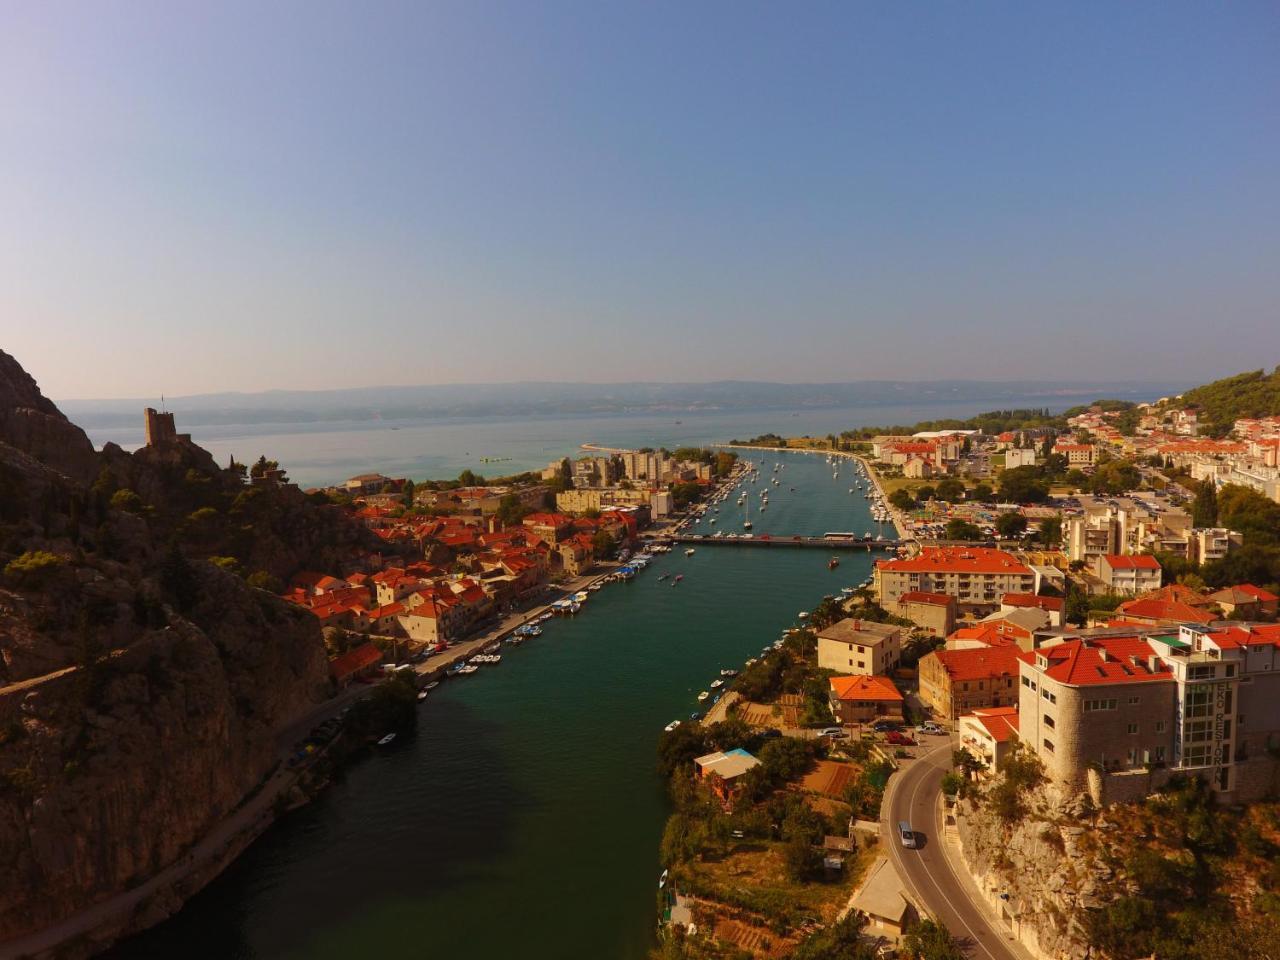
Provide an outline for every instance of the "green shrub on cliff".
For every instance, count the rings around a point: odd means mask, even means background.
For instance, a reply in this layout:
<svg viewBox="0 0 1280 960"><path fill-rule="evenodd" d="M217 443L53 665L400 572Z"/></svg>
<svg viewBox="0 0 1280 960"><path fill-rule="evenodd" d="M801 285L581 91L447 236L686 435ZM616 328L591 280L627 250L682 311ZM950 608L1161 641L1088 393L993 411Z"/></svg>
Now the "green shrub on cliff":
<svg viewBox="0 0 1280 960"><path fill-rule="evenodd" d="M7 564L4 569L6 579L20 588L38 589L49 583L66 564L65 558L47 551L35 550L25 552Z"/></svg>

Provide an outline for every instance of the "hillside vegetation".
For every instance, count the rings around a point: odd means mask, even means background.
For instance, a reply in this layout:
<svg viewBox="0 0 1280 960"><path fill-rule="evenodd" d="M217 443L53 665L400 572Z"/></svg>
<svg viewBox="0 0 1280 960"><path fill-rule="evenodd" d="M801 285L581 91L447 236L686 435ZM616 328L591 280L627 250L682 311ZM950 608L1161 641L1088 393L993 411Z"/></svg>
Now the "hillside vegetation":
<svg viewBox="0 0 1280 960"><path fill-rule="evenodd" d="M1201 411L1210 431L1216 435L1223 435L1228 432L1235 420L1280 415L1280 365L1269 374L1261 369L1212 382L1185 392L1182 397L1186 404L1197 406Z"/></svg>

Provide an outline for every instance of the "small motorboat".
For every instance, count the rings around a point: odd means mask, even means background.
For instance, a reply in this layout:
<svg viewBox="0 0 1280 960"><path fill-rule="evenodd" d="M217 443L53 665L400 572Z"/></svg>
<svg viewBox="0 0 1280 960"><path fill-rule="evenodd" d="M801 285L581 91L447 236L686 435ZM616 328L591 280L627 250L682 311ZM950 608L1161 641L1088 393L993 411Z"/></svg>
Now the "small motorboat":
<svg viewBox="0 0 1280 960"><path fill-rule="evenodd" d="M703 691L698 694L697 699L700 702L704 702L709 699L711 695L709 691Z"/></svg>
<svg viewBox="0 0 1280 960"><path fill-rule="evenodd" d="M428 697L428 692L426 689L422 689L417 693L416 698L419 702L423 701Z"/></svg>
<svg viewBox="0 0 1280 960"><path fill-rule="evenodd" d="M720 672L721 677L733 677L738 675L739 671L735 669L722 669Z"/></svg>
<svg viewBox="0 0 1280 960"><path fill-rule="evenodd" d="M680 726L681 720L675 720L670 723L664 727L665 732L671 732Z"/></svg>
<svg viewBox="0 0 1280 960"><path fill-rule="evenodd" d="M659 582L660 581L666 580L670 574L664 573L657 578Z"/></svg>
<svg viewBox="0 0 1280 960"><path fill-rule="evenodd" d="M395 741L396 735L394 732L387 734L377 741L377 746L386 746Z"/></svg>
<svg viewBox="0 0 1280 960"><path fill-rule="evenodd" d="M665 869L660 876L658 883L658 889L663 889L667 882L669 875L669 871Z"/></svg>
<svg viewBox="0 0 1280 960"><path fill-rule="evenodd" d="M720 687L724 685L724 679L716 679L710 684L711 688L715 689Z"/></svg>
<svg viewBox="0 0 1280 960"><path fill-rule="evenodd" d="M840 563L840 559L838 557L832 556L828 562L828 569L833 570L839 567Z"/></svg>
<svg viewBox="0 0 1280 960"><path fill-rule="evenodd" d="M810 614L806 611L800 611L798 614L798 618L801 620L807 620Z"/></svg>
<svg viewBox="0 0 1280 960"><path fill-rule="evenodd" d="M688 557L694 556L696 551L691 547L685 550L685 555Z"/></svg>
<svg viewBox="0 0 1280 960"><path fill-rule="evenodd" d="M425 685L424 690L429 691L439 686L439 681L432 681Z"/></svg>
<svg viewBox="0 0 1280 960"><path fill-rule="evenodd" d="M673 586L681 582L684 578L683 574L677 574L672 582Z"/></svg>

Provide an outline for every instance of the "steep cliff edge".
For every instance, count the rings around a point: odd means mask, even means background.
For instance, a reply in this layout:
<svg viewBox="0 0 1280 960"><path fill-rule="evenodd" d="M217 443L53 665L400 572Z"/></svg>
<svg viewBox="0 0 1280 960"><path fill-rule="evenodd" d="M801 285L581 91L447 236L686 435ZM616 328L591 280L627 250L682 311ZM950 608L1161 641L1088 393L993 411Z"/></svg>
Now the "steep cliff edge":
<svg viewBox="0 0 1280 960"><path fill-rule="evenodd" d="M955 809L965 862L1005 925L1039 956L1064 960L1121 960L1154 956L1182 960L1252 960L1280 955L1280 805L1271 802L1221 809L1201 780L1174 778L1156 796L1097 809L1086 794L1063 798L1023 761L1022 770L982 785L967 783Z"/></svg>
<svg viewBox="0 0 1280 960"><path fill-rule="evenodd" d="M0 859L0 944L51 926L144 880L173 863L247 798L279 764L279 730L328 694L327 663L315 619L245 581L247 573L283 578L304 564L339 560L369 546L366 532L291 487L250 488L234 469L220 470L206 453L188 442L127 454L113 447L98 454L12 358L0 351Z"/></svg>

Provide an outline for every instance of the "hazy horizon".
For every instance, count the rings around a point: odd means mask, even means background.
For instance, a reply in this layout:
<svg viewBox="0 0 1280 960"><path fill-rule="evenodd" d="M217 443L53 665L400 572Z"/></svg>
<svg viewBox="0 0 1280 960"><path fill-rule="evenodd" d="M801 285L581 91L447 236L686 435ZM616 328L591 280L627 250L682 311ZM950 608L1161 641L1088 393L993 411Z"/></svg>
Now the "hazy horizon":
<svg viewBox="0 0 1280 960"><path fill-rule="evenodd" d="M960 6L840 4L390 3L368 8L336 3L178 5L137 1L83 6L8 4L0 7L0 210L0 340L54 397L103 398L531 380L815 383L947 377L1205 381L1280 361L1280 128L1273 121L1280 82L1280 10L1266 2Z"/></svg>

